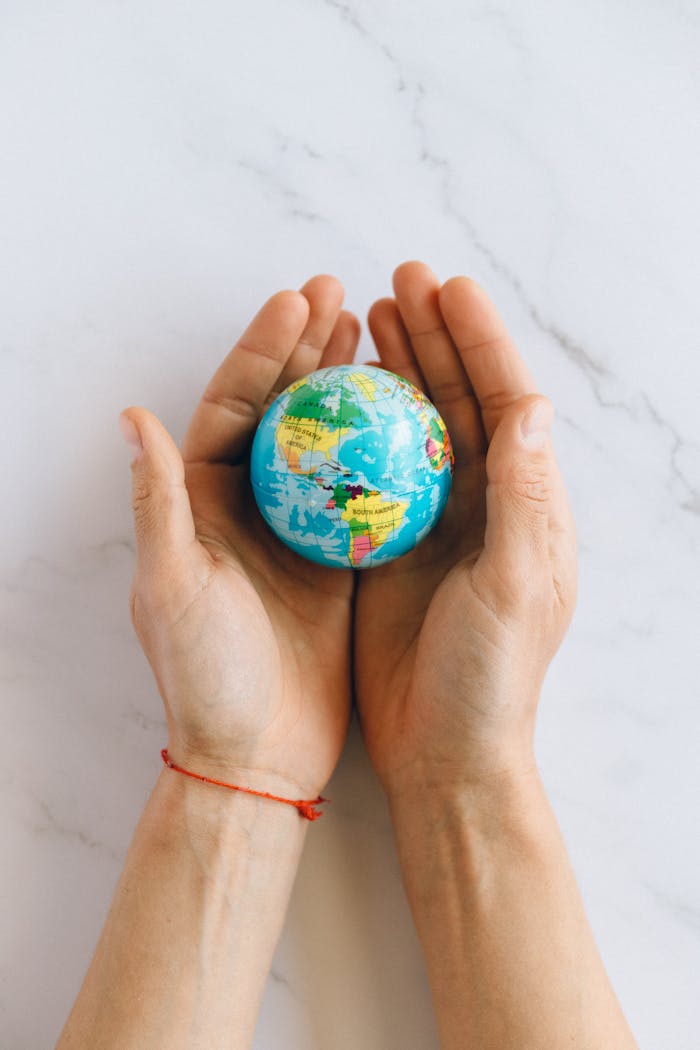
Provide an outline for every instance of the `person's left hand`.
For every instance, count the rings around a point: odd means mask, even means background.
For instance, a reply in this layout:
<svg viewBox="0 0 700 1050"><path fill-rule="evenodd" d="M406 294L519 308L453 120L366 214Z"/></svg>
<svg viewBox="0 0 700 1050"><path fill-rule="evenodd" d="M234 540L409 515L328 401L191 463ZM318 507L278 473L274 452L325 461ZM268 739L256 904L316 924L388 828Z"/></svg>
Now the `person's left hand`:
<svg viewBox="0 0 700 1050"><path fill-rule="evenodd" d="M488 295L471 279L457 276L442 284L425 264L407 261L394 272L395 299L380 299L370 310L369 321L382 366L408 379L431 398L444 420L454 448L455 466L451 491L443 516L417 547L400 558L360 573L355 605L354 676L360 720L369 755L390 800L468 785L477 789L510 776L534 771L534 719L544 676L570 622L576 597L576 549L575 526L549 433L554 408L541 394Z"/></svg>
<svg viewBox="0 0 700 1050"><path fill-rule="evenodd" d="M279 292L265 304L210 382L189 426L181 455L168 433L150 412L132 406L122 416L126 439L143 446L133 464L133 504L137 541L137 567L130 596L134 628L154 672L166 710L171 760L205 774L292 797L314 797L329 779L345 740L350 710L350 633L353 572L314 564L291 551L268 529L253 499L249 477L249 451L257 422L270 402L292 381L322 366L352 362L359 336L359 322L341 307L344 289L334 277L316 276L298 292Z"/></svg>

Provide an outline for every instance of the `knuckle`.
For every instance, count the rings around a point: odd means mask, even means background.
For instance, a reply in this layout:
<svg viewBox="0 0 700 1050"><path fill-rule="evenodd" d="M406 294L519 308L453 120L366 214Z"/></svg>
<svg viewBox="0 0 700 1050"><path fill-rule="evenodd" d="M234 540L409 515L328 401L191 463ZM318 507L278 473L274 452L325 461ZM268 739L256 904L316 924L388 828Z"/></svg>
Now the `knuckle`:
<svg viewBox="0 0 700 1050"><path fill-rule="evenodd" d="M148 528L168 514L175 501L176 495L174 486L155 481L151 478L135 475L133 480L131 502L135 522L138 527Z"/></svg>
<svg viewBox="0 0 700 1050"><path fill-rule="evenodd" d="M552 493L552 484L546 464L529 464L526 469L521 469L513 472L509 486L512 496L515 500L520 501L527 506L539 507L545 509L550 500Z"/></svg>
<svg viewBox="0 0 700 1050"><path fill-rule="evenodd" d="M578 576L575 564L563 563L565 564L554 564L553 582L558 608L572 615L578 597Z"/></svg>
<svg viewBox="0 0 700 1050"><path fill-rule="evenodd" d="M151 479L140 472L134 471L132 479L132 491L131 496L132 508L135 514L141 513L143 509L148 507L153 498L153 485Z"/></svg>
<svg viewBox="0 0 700 1050"><path fill-rule="evenodd" d="M555 597L555 603L557 611L568 619L572 613L576 602L576 587L571 581L560 576L554 575L553 580L553 586Z"/></svg>
<svg viewBox="0 0 700 1050"><path fill-rule="evenodd" d="M499 387L479 398L482 409L494 415L499 414L521 399L521 395L506 387ZM508 341L504 335L483 342L472 348L481 351L497 351L503 348Z"/></svg>
<svg viewBox="0 0 700 1050"><path fill-rule="evenodd" d="M242 394L232 394L224 395L207 390L202 398L203 402L223 409L232 415L240 417L247 421L256 421L259 415L259 406L255 400Z"/></svg>
<svg viewBox="0 0 700 1050"><path fill-rule="evenodd" d="M140 584L139 579L135 576L130 590L129 599L130 618L133 629L138 639L142 642L146 634L151 614L146 605Z"/></svg>
<svg viewBox="0 0 700 1050"><path fill-rule="evenodd" d="M148 498L142 499L134 499L132 502L132 507L135 525L137 533L151 531L158 517L158 510L153 501Z"/></svg>
<svg viewBox="0 0 700 1050"><path fill-rule="evenodd" d="M135 583L132 583L129 595L129 607L131 623L135 630L137 630L138 610L137 611L138 600Z"/></svg>

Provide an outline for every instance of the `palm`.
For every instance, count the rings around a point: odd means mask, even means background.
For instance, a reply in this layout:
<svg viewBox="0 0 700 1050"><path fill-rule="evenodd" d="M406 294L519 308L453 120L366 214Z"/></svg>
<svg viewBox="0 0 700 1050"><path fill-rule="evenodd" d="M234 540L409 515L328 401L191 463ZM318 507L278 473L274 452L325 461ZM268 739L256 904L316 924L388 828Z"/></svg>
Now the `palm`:
<svg viewBox="0 0 700 1050"><path fill-rule="evenodd" d="M431 397L445 419L455 449L455 470L451 495L441 520L419 547L399 560L360 574L356 603L355 666L358 705L367 746L380 777L388 777L401 767L415 762L425 747L424 726L440 724L446 716L435 708L436 688L447 692L463 687L463 680L479 674L490 626L478 585L486 522L486 455L488 440L509 397L497 369L489 376L489 349L497 362L504 336L490 317L480 317L469 283L452 291L455 301L449 326L439 307L439 282L423 264L407 263L395 275L396 300L379 300L370 313L370 324L383 366L407 377ZM449 732L461 737L469 729L462 720L449 727ZM532 383L523 366L516 378L526 390ZM474 723L484 717L484 710L460 712Z"/></svg>
<svg viewBox="0 0 700 1050"><path fill-rule="evenodd" d="M436 668L453 658L455 610L460 609L460 623L469 616L469 608L476 599L472 586L473 570L483 546L485 511L484 457L467 468L456 469L450 498L440 522L417 549L404 557L361 576L356 603L356 622L362 626L356 632L355 659L358 699L367 747L381 775L415 760L421 745L419 724L423 713L414 705L407 711L407 701L412 689L419 698L434 685ZM416 732L406 732L412 717L417 715Z"/></svg>
<svg viewBox="0 0 700 1050"><path fill-rule="evenodd" d="M221 630L219 666L227 677L226 701L218 715L217 734L234 739L249 738L260 761L295 781L309 780L309 788L324 782L337 759L346 730L349 705L349 636L353 587L352 573L329 569L304 560L280 542L266 526L251 496L248 464L199 464L188 466L186 476L197 538L214 561L215 570L207 587L207 601L192 608L207 626L208 636Z"/></svg>
<svg viewBox="0 0 700 1050"><path fill-rule="evenodd" d="M364 682L363 663L372 668L372 691L381 694L400 692L405 694L412 675L418 638L428 607L439 595L439 588L456 565L470 566L475 562L483 546L485 509L483 458L468 468L464 466L456 470L451 493L441 520L420 546L399 560L378 567L360 577L357 598L357 621L360 626L361 654L360 677ZM392 660L380 660L380 653L394 652Z"/></svg>
<svg viewBox="0 0 700 1050"><path fill-rule="evenodd" d="M339 756L349 720L352 572L327 569L304 560L282 544L266 526L251 495L249 475L249 451L257 420L273 398L293 380L321 366L352 361L360 328L353 315L341 311L342 287L334 278L316 277L298 293L282 292L268 301L213 377L196 411L185 438L182 453L191 519L187 554L172 567L167 616L143 619L144 642L166 703L172 740L182 752L217 770L254 770L268 775L270 785L281 781L306 794L316 792L325 784Z"/></svg>

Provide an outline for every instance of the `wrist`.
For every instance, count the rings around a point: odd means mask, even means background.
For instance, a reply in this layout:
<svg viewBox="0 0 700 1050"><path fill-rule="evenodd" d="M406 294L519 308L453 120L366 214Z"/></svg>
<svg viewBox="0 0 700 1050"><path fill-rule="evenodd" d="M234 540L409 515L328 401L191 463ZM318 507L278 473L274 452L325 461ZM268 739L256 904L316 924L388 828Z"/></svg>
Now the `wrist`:
<svg viewBox="0 0 700 1050"><path fill-rule="evenodd" d="M195 746L171 731L168 746L165 750L171 763L199 777L249 789L252 793L263 792L291 800L310 799L321 794L317 777L298 778L293 770L284 770L278 760L271 762L269 754L260 749L248 749L214 746Z"/></svg>
<svg viewBox="0 0 700 1050"><path fill-rule="evenodd" d="M150 804L160 815L151 827L154 835L167 850L175 848L196 855L205 874L225 873L233 859L245 856L255 865L274 867L281 875L287 866L294 872L299 859L308 823L294 807L268 799L198 781L171 769L163 768L156 783Z"/></svg>
<svg viewBox="0 0 700 1050"><path fill-rule="evenodd" d="M537 771L533 766L529 771L505 776L467 789L463 786L408 799L405 795L389 802L403 885L422 942L430 943L436 930L455 921L465 900L478 900L506 870L537 872L537 879L546 879L559 835L556 823Z"/></svg>
<svg viewBox="0 0 700 1050"><path fill-rule="evenodd" d="M497 748L481 742L476 746L454 748L455 754L449 755L449 746L434 747L432 755L430 745L423 745L421 754L381 778L391 810L398 812L424 807L466 805L480 809L517 799L528 784L539 779L531 736L523 734L523 738L506 745L501 742Z"/></svg>
<svg viewBox="0 0 700 1050"><path fill-rule="evenodd" d="M251 1046L256 1015L293 884L307 824L295 809L194 781L162 767L133 837L100 942L59 1046L64 1047L107 1046L132 1047L191 1046Z"/></svg>
<svg viewBox="0 0 700 1050"><path fill-rule="evenodd" d="M543 813L548 809L548 801L534 761L530 764L492 774L473 781L431 783L429 787L416 784L397 793L389 793L388 800L394 830L400 850L405 844L411 848L434 847L439 839L451 840L464 839L466 846L477 848L480 842L501 837L528 839L537 835Z"/></svg>

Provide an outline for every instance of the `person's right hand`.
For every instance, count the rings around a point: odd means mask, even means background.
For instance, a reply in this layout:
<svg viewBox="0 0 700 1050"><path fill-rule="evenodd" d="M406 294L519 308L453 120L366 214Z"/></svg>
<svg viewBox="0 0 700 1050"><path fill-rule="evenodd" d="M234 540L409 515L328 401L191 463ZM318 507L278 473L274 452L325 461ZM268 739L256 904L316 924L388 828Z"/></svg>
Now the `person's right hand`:
<svg viewBox="0 0 700 1050"><path fill-rule="evenodd" d="M539 394L492 303L474 281L457 276L442 286L425 264L411 262L399 267L394 276L395 298L375 302L368 320L383 366L413 382L429 396L444 418L454 447L455 470L450 498L440 522L415 550L392 562L360 573L355 611L355 684L362 729L372 763L391 799L444 785L476 784L532 768L534 719L543 675L569 624L575 602L576 568L574 524L548 435L552 414L551 404Z"/></svg>
<svg viewBox="0 0 700 1050"><path fill-rule="evenodd" d="M359 335L358 319L342 309L343 288L335 278L321 275L311 279L300 291L280 291L263 306L207 386L187 432L181 454L167 431L150 412L133 406L123 414L128 435L143 447L132 466L137 563L130 599L135 630L156 677L166 711L171 759L197 772L289 797L315 797L326 783L338 759L349 722L351 688L349 649L354 580L351 570L327 568L300 557L281 542L266 525L254 501L249 478L249 454L255 427L268 404L290 383L318 367L352 362Z"/></svg>

